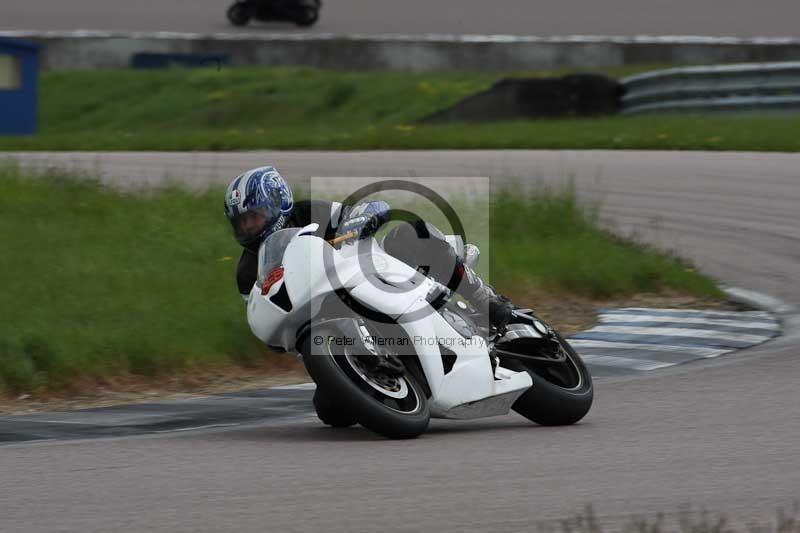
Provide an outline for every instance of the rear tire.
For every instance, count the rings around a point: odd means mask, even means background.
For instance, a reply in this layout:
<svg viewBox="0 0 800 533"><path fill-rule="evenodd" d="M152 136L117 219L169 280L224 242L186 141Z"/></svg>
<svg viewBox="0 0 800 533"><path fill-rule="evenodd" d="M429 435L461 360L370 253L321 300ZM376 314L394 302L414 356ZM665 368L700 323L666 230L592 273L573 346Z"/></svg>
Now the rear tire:
<svg viewBox="0 0 800 533"><path fill-rule="evenodd" d="M227 19L235 26L244 26L249 22L252 17L252 15L250 7L241 2L236 2L227 9Z"/></svg>
<svg viewBox="0 0 800 533"><path fill-rule="evenodd" d="M511 409L539 425L550 426L569 425L578 422L587 414L593 404L593 384L591 375L580 357L564 338L556 332L556 337L566 352L567 356L579 378L579 383L573 387L566 387L549 380L541 370L528 362L518 359L505 363L501 359L501 364L510 368L521 367L530 374L534 385L515 401Z"/></svg>
<svg viewBox="0 0 800 533"><path fill-rule="evenodd" d="M334 342L311 343L311 335L306 335L298 344L303 355L303 361L309 373L320 389L336 396L338 406L351 416L360 424L374 432L392 439L416 438L428 428L430 417L430 411L425 393L415 378L407 370L397 379L403 382L402 394L398 395L399 400L380 392L379 387L367 381L351 363L354 357L364 356L350 354L341 346ZM331 339L339 338L352 339L354 335L345 334L329 325L326 329L316 328L313 334L314 338ZM361 347L362 352L367 353L366 348Z"/></svg>

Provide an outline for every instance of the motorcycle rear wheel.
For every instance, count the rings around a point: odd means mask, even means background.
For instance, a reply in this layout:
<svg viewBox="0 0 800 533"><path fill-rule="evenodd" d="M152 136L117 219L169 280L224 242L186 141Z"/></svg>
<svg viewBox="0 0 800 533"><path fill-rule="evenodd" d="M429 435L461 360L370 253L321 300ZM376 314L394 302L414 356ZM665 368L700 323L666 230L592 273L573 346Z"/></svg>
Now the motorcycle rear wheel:
<svg viewBox="0 0 800 533"><path fill-rule="evenodd" d="M313 335L306 335L298 345L303 356L303 361L309 373L320 389L335 394L340 407L367 429L391 439L404 439L417 437L427 429L430 419L430 412L427 398L420 384L407 370L400 376L393 378L371 375L358 360L363 357L371 357L364 348L362 355L356 347L336 340L352 338L333 328L315 328Z"/></svg>

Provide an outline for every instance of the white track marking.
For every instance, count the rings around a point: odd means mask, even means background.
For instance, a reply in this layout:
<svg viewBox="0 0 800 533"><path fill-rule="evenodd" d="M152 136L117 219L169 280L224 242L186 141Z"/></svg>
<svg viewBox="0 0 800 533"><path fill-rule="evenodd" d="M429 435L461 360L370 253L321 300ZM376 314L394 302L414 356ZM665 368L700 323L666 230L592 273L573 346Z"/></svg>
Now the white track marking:
<svg viewBox="0 0 800 533"><path fill-rule="evenodd" d="M634 312L644 314L651 312L656 312L662 316L667 316L672 313L679 316L684 314L702 316L726 316L733 319L740 318L765 319L771 319L771 315L767 312L763 311L734 311L700 310L695 310L675 308L649 308L629 307L610 310L607 312L614 313Z"/></svg>
<svg viewBox="0 0 800 533"><path fill-rule="evenodd" d="M215 428L228 427L238 426L243 424L236 422L238 423L224 423L212 424L189 427L175 428L176 429L158 430L152 432L156 433L164 433L181 432Z"/></svg>
<svg viewBox="0 0 800 533"><path fill-rule="evenodd" d="M316 388L316 384L312 382L304 383L299 384L289 385L275 387L271 387L270 390L312 390Z"/></svg>
<svg viewBox="0 0 800 533"><path fill-rule="evenodd" d="M604 366L625 368L646 371L667 367L675 365L674 363L653 361L649 360L626 358L614 356L597 355L589 354L582 354L581 357L584 362L598 366Z"/></svg>
<svg viewBox="0 0 800 533"><path fill-rule="evenodd" d="M582 357L585 355L579 350L583 348L618 349L637 350L656 351L692 355L704 358L712 358L732 351L732 349L724 348L715 348L696 346L686 346L663 344L633 343L607 341L599 340L577 339L569 339L570 345L577 349Z"/></svg>
<svg viewBox="0 0 800 533"><path fill-rule="evenodd" d="M190 40L205 39L221 40L298 41L321 41L344 40L435 42L505 43L573 43L607 44L611 43L628 44L690 44L713 45L793 45L800 44L800 39L792 37L743 37L696 35L607 35L573 34L546 36L507 34L462 34L440 33L407 34L399 33L306 33L273 32L267 33L243 32L232 33L228 32L207 33L168 31L112 31L88 29L64 30L52 30L19 29L17 30L0 30L0 36L15 38L91 38L168 39Z"/></svg>
<svg viewBox="0 0 800 533"><path fill-rule="evenodd" d="M629 322L663 322L665 323L727 326L745 329L755 328L776 331L780 329L779 325L776 321L768 319L762 319L754 320L745 318L741 319L730 319L691 317L673 317L653 315L635 315L619 313L603 313L600 318L602 323Z"/></svg>
<svg viewBox="0 0 800 533"><path fill-rule="evenodd" d="M589 333L606 333L627 334L661 336L703 339L714 339L743 342L757 344L768 340L772 336L766 335L759 335L724 332L712 330L699 330L678 328L660 327L612 326L614 325L599 325L586 332Z"/></svg>
<svg viewBox="0 0 800 533"><path fill-rule="evenodd" d="M730 297L738 301L743 302L753 307L761 309L777 314L787 314L796 312L795 306L788 304L777 298L751 290L737 287L727 287L723 286L723 291Z"/></svg>

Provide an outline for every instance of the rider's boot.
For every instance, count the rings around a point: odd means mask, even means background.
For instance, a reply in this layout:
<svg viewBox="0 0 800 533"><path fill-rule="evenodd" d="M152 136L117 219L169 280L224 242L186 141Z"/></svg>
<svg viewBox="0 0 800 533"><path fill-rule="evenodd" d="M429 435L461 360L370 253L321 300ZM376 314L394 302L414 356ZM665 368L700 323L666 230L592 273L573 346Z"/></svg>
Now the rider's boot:
<svg viewBox="0 0 800 533"><path fill-rule="evenodd" d="M496 330L502 332L512 317L513 306L507 298L499 294L489 285L482 280L472 268L459 260L457 271L462 279L456 291L463 296L475 307L480 310L488 310L489 322Z"/></svg>

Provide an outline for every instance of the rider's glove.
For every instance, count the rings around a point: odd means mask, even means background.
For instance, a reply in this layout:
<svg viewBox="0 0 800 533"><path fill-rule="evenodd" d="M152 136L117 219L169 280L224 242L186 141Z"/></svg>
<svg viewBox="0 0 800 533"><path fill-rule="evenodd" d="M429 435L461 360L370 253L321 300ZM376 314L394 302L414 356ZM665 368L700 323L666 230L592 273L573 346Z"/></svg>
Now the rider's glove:
<svg viewBox="0 0 800 533"><path fill-rule="evenodd" d="M336 235L341 236L349 235L353 238L364 238L374 234L381 226L389 221L391 217L391 210L387 202L381 201L372 201L359 204L347 210L344 214Z"/></svg>

